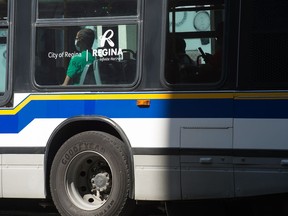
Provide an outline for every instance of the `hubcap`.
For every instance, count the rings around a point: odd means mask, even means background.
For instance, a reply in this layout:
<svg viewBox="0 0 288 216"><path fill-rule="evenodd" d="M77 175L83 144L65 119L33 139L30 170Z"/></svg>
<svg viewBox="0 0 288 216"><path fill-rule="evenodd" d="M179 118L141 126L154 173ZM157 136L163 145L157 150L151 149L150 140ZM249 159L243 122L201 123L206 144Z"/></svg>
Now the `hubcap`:
<svg viewBox="0 0 288 216"><path fill-rule="evenodd" d="M107 190L107 186L109 186L109 182L108 182L110 178L109 179L109 174L106 172L102 173L97 174L94 178L93 177L91 181L93 188L94 188L99 191L101 192L105 190Z"/></svg>
<svg viewBox="0 0 288 216"><path fill-rule="evenodd" d="M86 151L79 154L74 157L71 161L67 168L65 178L66 185L66 189L68 196L75 205L80 208L84 210L94 210L102 206L108 199L111 192L112 184L112 174L111 169L108 163L105 158L101 155L95 152L90 151Z"/></svg>

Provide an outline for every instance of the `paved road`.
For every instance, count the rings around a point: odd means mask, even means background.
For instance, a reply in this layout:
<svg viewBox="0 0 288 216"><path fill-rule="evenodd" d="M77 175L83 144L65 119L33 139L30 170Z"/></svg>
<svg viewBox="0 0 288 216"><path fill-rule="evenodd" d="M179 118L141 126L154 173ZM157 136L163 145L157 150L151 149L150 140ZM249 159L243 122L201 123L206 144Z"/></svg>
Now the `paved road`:
<svg viewBox="0 0 288 216"><path fill-rule="evenodd" d="M225 200L194 201L188 202L176 202L168 204L169 210L167 214L166 213L164 203L158 202L150 202L140 203L137 207L133 216L190 216L194 215L209 216L213 215L230 216L288 216L288 193L287 195L275 196L269 196L257 198ZM0 199L0 216L59 216L55 208L51 203L41 202L38 200L5 199Z"/></svg>
<svg viewBox="0 0 288 216"><path fill-rule="evenodd" d="M215 215L228 216L288 216L288 208L287 195L285 198L276 196L278 197L272 196L274 197L267 197L244 199L223 200L209 201L200 201L176 203L171 204L170 213L168 209L168 216L192 216L196 215L207 216Z"/></svg>
<svg viewBox="0 0 288 216"><path fill-rule="evenodd" d="M57 211L54 205L45 201L34 200L20 199L0 199L0 216L60 216ZM146 202L143 204L137 205L134 216L166 216L164 208L162 204L158 202Z"/></svg>

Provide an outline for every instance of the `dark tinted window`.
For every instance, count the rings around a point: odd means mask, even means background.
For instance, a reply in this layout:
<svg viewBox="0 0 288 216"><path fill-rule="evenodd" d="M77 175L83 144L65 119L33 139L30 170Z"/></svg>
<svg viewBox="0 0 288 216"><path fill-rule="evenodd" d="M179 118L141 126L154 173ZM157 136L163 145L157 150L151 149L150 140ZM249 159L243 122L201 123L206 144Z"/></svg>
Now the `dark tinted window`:
<svg viewBox="0 0 288 216"><path fill-rule="evenodd" d="M165 78L168 83L174 85L198 85L215 84L220 82L223 76L222 69L222 53L224 25L224 3L221 1L169 1L168 12L169 21L167 26L166 49L166 63Z"/></svg>
<svg viewBox="0 0 288 216"><path fill-rule="evenodd" d="M1 93L3 94L6 90L6 78L7 78L6 74L7 72L6 73L7 49L7 34L8 30L5 28L0 28L0 95Z"/></svg>
<svg viewBox="0 0 288 216"><path fill-rule="evenodd" d="M38 18L69 18L92 17L97 17L118 16L129 16L137 14L137 0L78 0L39 0L38 11Z"/></svg>
<svg viewBox="0 0 288 216"><path fill-rule="evenodd" d="M2 0L4 1L0 1L0 20L7 20L7 14L8 16L7 9L7 0Z"/></svg>
<svg viewBox="0 0 288 216"><path fill-rule="evenodd" d="M239 73L240 79L239 84L241 88L250 89L288 89L288 63L287 59L288 41L288 29L286 23L288 19L288 0L247 0L242 1L241 24L240 54Z"/></svg>
<svg viewBox="0 0 288 216"><path fill-rule="evenodd" d="M0 95L3 95L7 89L7 72L6 68L7 64L7 46L8 26L8 21L7 23L8 17L8 5L7 1L3 0L5 1L0 1Z"/></svg>

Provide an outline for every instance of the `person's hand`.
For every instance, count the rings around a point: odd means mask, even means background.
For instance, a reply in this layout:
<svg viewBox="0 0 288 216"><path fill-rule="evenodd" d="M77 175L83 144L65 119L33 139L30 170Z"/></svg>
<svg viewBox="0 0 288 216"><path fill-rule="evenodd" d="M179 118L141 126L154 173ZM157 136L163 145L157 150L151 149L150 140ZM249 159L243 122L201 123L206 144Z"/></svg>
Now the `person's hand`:
<svg viewBox="0 0 288 216"><path fill-rule="evenodd" d="M70 80L70 77L68 76L66 76L64 81L62 85L60 86L67 86Z"/></svg>

